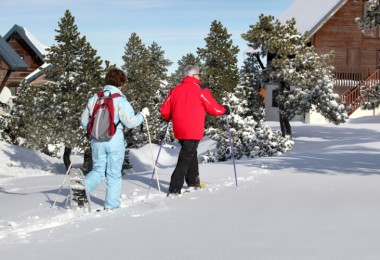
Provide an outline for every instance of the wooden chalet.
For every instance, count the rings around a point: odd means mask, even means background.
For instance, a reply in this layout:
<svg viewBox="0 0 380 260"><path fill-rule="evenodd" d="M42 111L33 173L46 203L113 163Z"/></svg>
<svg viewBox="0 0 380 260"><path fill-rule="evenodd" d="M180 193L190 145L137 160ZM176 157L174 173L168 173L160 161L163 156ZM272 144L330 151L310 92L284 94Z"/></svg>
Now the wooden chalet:
<svg viewBox="0 0 380 260"><path fill-rule="evenodd" d="M0 46L3 50L0 54L0 88L6 86L11 90L13 95L16 95L20 83L23 79L27 79L29 84L30 83L37 86L43 85L45 81L42 73L36 73L44 63L44 56L46 53L46 46L44 46L29 32L23 27L15 24L0 40ZM12 57L13 64L9 62L9 57ZM32 74L37 75L34 77L27 77ZM11 52L12 56L8 56Z"/></svg>
<svg viewBox="0 0 380 260"><path fill-rule="evenodd" d="M27 71L28 66L11 47L4 39L4 38L0 36L0 94L7 82L11 82L14 77L18 77L22 72Z"/></svg>
<svg viewBox="0 0 380 260"><path fill-rule="evenodd" d="M350 114L360 107L360 100L359 89L362 84L372 84L379 82L380 54L380 33L378 28L362 33L354 19L363 16L365 1L361 0L295 0L279 19L283 23L293 17L296 19L296 27L300 33L306 33L310 39L310 43L316 48L317 53L322 54L327 53L333 50L335 54L335 58L332 64L335 68L334 92L340 95L342 101L346 102L346 106L353 108L347 112Z"/></svg>

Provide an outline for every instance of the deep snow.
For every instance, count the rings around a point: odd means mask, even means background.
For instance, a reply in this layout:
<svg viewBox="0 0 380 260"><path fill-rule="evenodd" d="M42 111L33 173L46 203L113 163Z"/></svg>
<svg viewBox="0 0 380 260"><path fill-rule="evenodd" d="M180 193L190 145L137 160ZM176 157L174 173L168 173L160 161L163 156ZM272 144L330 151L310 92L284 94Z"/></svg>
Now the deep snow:
<svg viewBox="0 0 380 260"><path fill-rule="evenodd" d="M307 125L300 123L292 123L294 134L295 147L285 155L276 157L246 159L237 161L238 188L236 188L232 161L200 165L201 179L208 185L205 189L184 194L173 199L165 196L179 149L177 145L164 147L161 152L158 170L161 192L157 190L156 179L149 191L148 186L152 172L152 159L149 145L137 150L131 150L130 159L134 166L123 178L122 208L111 212L100 212L89 214L71 211L65 201L65 196L69 195L68 180L64 185L55 208L51 208L64 177L64 168L61 160L49 157L34 151L0 142L0 259L56 259L274 259L380 259L380 177L379 173L380 157L380 117L366 117L352 120L345 125ZM93 206L100 209L103 204L105 188L104 182L92 195ZM200 145L199 155L215 148L215 142L206 138ZM81 165L81 156L73 158L75 167ZM153 145L154 158L159 146ZM277 123L271 122L272 128L278 128Z"/></svg>

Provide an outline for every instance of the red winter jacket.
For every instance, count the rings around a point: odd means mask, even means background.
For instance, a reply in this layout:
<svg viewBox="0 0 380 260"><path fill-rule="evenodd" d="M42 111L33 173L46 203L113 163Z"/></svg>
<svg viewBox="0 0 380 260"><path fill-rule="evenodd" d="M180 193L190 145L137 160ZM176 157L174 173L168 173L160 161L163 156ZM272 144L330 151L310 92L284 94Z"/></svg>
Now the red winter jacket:
<svg viewBox="0 0 380 260"><path fill-rule="evenodd" d="M162 105L161 105L160 110L162 118L167 121L172 120L174 135L179 140L202 140L204 135L204 125L206 112L213 116L219 116L225 114L225 108L217 103L210 92L207 88L202 89L200 86L202 82L193 77L188 76L183 79L182 83L172 89Z"/></svg>

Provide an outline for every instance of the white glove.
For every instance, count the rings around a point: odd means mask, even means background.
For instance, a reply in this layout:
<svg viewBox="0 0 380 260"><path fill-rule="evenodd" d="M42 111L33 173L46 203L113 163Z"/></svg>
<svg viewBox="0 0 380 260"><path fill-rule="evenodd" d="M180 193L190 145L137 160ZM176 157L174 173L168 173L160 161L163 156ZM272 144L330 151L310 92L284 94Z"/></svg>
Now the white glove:
<svg viewBox="0 0 380 260"><path fill-rule="evenodd" d="M146 107L145 108L144 107L140 113L143 115L144 119L145 118L150 115L149 109Z"/></svg>

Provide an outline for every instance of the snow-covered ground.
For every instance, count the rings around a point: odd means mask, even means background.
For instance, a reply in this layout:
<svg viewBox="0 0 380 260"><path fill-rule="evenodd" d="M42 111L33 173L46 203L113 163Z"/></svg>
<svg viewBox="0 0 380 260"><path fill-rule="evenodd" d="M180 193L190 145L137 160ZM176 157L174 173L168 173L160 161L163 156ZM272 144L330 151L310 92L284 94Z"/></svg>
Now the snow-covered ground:
<svg viewBox="0 0 380 260"><path fill-rule="evenodd" d="M51 158L34 151L0 142L0 258L17 260L50 259L270 259L304 260L309 259L380 259L380 117L355 118L343 125L308 125L293 123L295 148L284 156L265 158L244 159L236 162L238 185L236 189L232 161L200 165L201 179L208 185L205 189L187 193L171 199L165 196L179 149L168 146L162 149L158 169L161 194L158 190L155 178L152 189L148 190L152 169L152 159L149 145L137 150L130 150L130 160L136 167L123 177L122 208L111 212L101 212L86 214L70 210L64 198L69 194L68 181L64 186L55 208L51 208L64 177L64 168L61 160ZM92 201L95 208L102 208L105 190L104 182L92 195ZM199 153L216 148L213 141L206 139L200 144ZM81 165L81 157L73 158L75 166ZM153 152L155 157L159 146L153 145ZM272 123L274 129L278 123Z"/></svg>

